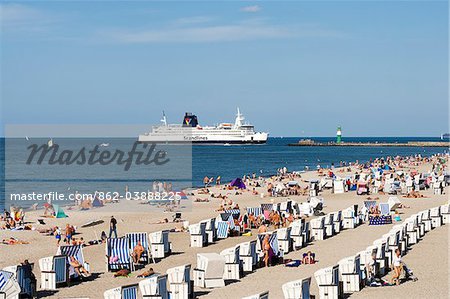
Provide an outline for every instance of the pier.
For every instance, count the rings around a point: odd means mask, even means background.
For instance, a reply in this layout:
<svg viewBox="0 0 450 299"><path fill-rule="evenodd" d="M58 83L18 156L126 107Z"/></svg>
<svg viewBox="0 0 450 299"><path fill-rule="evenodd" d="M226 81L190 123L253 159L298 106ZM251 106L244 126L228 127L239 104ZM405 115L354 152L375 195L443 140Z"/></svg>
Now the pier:
<svg viewBox="0 0 450 299"><path fill-rule="evenodd" d="M320 143L322 142L316 142L310 139L302 140L297 143L291 143L287 146L327 146L350 147L408 147L445 147L450 148L450 142L446 141L438 142L414 141L409 142L405 143L397 143L375 142L345 142L341 141L340 143L332 142Z"/></svg>

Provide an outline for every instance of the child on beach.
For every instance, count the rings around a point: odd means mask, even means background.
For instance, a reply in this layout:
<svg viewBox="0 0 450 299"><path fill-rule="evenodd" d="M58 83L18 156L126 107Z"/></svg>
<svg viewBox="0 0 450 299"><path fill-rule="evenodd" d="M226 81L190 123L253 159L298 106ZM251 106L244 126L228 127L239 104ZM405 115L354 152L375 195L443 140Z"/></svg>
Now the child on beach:
<svg viewBox="0 0 450 299"><path fill-rule="evenodd" d="M57 225L55 228L54 234L57 241L57 245L59 246L61 239L61 231Z"/></svg>

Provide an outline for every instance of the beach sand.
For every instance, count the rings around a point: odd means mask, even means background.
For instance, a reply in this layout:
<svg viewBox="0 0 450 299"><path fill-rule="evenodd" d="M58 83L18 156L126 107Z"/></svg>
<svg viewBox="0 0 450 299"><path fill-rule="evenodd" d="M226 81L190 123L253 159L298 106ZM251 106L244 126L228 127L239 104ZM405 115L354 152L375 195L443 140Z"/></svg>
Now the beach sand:
<svg viewBox="0 0 450 299"><path fill-rule="evenodd" d="M315 252L319 263L312 265L302 265L297 268L289 268L282 265L266 268L260 268L236 282L219 289L194 289L203 298L239 298L263 291L270 290L270 298L283 298L281 285L286 282L312 276L311 294L318 296L318 289L313 275L316 270L336 264L341 259L364 249L390 230L393 225L371 226L364 224L352 230L345 230L330 239L314 242L302 249L288 254L284 258L301 259L302 254L308 251ZM372 288L367 287L351 297L360 298L378 298L382 297L397 298L447 298L449 293L448 259L449 255L448 244L449 224L432 231L404 257L404 261L412 268L419 280L415 282L409 281L399 286ZM181 223L154 224L159 220L170 217L175 213L147 212L128 213L117 211L113 204L92 211L66 211L70 218L59 219L45 218L46 225L37 227L65 226L66 222L79 227L92 220L101 219L106 223L89 228L79 228L78 232L86 241L98 238L102 230L108 232L110 216L114 215L118 221L118 232L120 236L128 232L150 232L180 227ZM92 298L103 298L103 291L119 286L136 283L141 280L135 277L140 271L133 272L130 278L113 278L112 273L106 272L105 257L105 244L84 247L85 260L90 263L93 280L59 288L56 293L39 293L50 298L60 298L80 296ZM0 268L20 263L26 258L35 263L35 273L39 281L40 274L38 264L40 258L55 255L57 250L56 239L52 236L45 236L35 231L8 231L0 230L0 238L16 237L31 243L20 245L0 245ZM236 244L256 239L256 230L252 237L230 237L203 248L190 248L189 243L190 235L186 232L170 233L169 238L173 245L173 254L155 264L146 265L146 269L152 266L156 273L164 273L169 268L188 263L194 268L196 264L196 254L202 252L213 252L217 253ZM329 190L320 194L325 200L324 213L341 210L355 204L362 206L368 196L357 196L355 192L340 194L332 194ZM414 199L400 198L403 203L411 208L400 209L402 221L413 213L448 202L448 195L434 195L428 190L422 193L430 198ZM209 202L193 203L192 211L183 212L182 219L195 223L201 220L218 216L216 210L220 205L220 199L213 199ZM261 203L270 203L272 198L263 198L248 191L243 194L229 197L239 204L242 213L245 207L257 206ZM274 202L281 202L290 199L300 202L306 201L306 196L273 197ZM35 222L42 211L27 212L26 221ZM302 180L317 178L317 172L302 173ZM380 203L387 201L388 195L377 195L370 196L379 198ZM430 170L431 165L422 165L416 169L420 171ZM217 187L213 187L211 191L219 193ZM256 188L261 192L267 192L262 188ZM336 174L344 176L345 172ZM447 186L445 194L450 191ZM207 196L197 195L203 198Z"/></svg>

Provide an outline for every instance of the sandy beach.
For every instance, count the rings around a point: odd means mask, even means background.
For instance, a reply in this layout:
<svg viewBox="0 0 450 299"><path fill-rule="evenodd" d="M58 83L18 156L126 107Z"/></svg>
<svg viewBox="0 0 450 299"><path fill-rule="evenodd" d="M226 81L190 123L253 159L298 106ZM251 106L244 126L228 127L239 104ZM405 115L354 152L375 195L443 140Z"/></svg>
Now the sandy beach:
<svg viewBox="0 0 450 299"><path fill-rule="evenodd" d="M281 285L286 282L311 276L311 294L318 296L318 289L313 275L316 270L336 264L341 259L364 249L390 230L393 225L371 226L364 224L352 230L344 230L332 238L321 241L314 241L306 247L288 254L284 258L301 259L302 254L308 251L315 252L319 263L312 265L302 265L297 268L289 268L282 265L258 269L252 273L243 277L240 282L230 283L223 288L213 289L194 289L199 298L239 298L263 291L270 290L270 298L283 298ZM419 279L416 283L409 281L398 286L372 288L368 287L350 297L356 298L378 298L382 297L395 298L447 298L449 294L449 276L448 269L449 247L448 243L449 229L447 224L425 235L424 239L410 250L404 259ZM86 241L98 238L102 230L108 232L109 220L112 214L118 221L118 232L119 236L129 232L150 232L181 227L180 223L154 224L165 217L171 219L172 213L151 212L139 213L120 212L111 204L93 211L65 210L69 217L61 219L45 218L46 225L35 225L39 228L56 226L64 227L66 223L78 226L96 219L103 219L105 223L89 228L79 228L77 237L83 237ZM142 280L136 277L140 271L133 272L129 278L113 278L112 273L105 271L105 244L84 247L85 260L91 264L92 280L60 288L55 292L39 292L39 297L58 298L76 297L103 298L103 292L114 287L135 283ZM0 239L13 237L29 242L29 244L13 245L0 245L0 268L20 263L26 258L35 263L35 274L39 282L39 274L38 260L43 257L54 255L58 249L54 236L45 236L35 231L10 231L0 230ZM173 245L173 254L154 264L147 265L146 269L152 266L156 273L164 273L169 268L188 263L194 268L196 263L196 254L202 252L219 252L241 242L256 239L256 230L253 230L253 236L230 237L203 248L190 248L189 243L190 234L186 232L178 232L170 233L169 238ZM399 209L402 220L419 211L447 203L450 189L446 187L444 195L433 195L431 190L420 192L429 198L405 198L399 197L402 203L410 208ZM320 194L325 200L324 213L341 210L355 204L362 206L368 196L359 196L354 192L333 195L328 189ZM182 213L182 218L192 223L219 215L216 210L220 205L220 200L212 198L209 202L193 202L192 211ZM289 198L300 203L307 200L307 196L269 197L262 198L245 190L242 195L229 197L240 206L242 214L245 207L257 206L261 203L282 202ZM25 220L34 223L39 218L43 210L27 212ZM300 185L306 186L305 180L317 178L317 172L312 171L301 174ZM431 170L431 164L424 164L414 168L421 172ZM388 201L388 195L374 194L369 197L378 197L380 202ZM214 186L211 191L216 193L225 192ZM207 195L197 195L193 198L207 198ZM256 189L260 192L266 192L262 187ZM337 173L344 176L349 173Z"/></svg>

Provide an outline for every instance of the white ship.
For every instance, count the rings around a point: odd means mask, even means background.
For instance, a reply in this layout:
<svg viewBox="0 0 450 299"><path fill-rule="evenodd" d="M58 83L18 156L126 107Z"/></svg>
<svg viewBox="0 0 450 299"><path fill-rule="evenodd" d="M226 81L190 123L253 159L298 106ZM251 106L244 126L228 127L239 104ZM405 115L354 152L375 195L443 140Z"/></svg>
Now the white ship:
<svg viewBox="0 0 450 299"><path fill-rule="evenodd" d="M186 113L182 124L167 124L167 119L163 112L162 125L157 126L153 126L151 132L139 135L138 142L145 142L172 143L181 143L185 142L200 143L233 144L258 144L265 143L268 137L268 133L262 132L255 132L253 125L244 122L244 118L238 107L236 118L234 124L228 123L222 123L216 126L199 126L197 116L191 113Z"/></svg>

